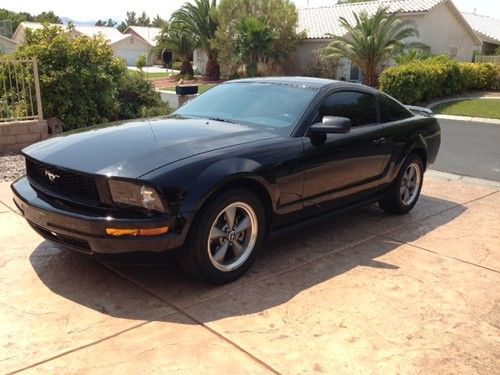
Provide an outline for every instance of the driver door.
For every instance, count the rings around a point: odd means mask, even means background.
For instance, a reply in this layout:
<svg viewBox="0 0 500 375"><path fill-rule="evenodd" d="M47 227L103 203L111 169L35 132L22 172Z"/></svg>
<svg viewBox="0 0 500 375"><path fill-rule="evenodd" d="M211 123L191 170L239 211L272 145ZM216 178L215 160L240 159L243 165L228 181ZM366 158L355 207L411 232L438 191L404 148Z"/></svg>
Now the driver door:
<svg viewBox="0 0 500 375"><path fill-rule="evenodd" d="M328 95L321 105L312 123L318 122L326 115L351 118L352 128L348 134L322 134L323 139L316 139L312 136L303 138L305 153L305 167L303 196L306 205L315 204L364 191L373 187L377 186L386 169L388 163L391 150L389 143L385 142L383 125L379 124L376 97L370 93L359 91L338 91Z"/></svg>

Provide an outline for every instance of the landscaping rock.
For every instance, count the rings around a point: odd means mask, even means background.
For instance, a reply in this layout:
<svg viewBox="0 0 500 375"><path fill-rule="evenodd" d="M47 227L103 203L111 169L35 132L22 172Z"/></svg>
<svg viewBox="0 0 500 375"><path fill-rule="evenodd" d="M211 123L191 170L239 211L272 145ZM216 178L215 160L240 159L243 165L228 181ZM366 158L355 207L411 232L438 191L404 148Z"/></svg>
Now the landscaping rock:
<svg viewBox="0 0 500 375"><path fill-rule="evenodd" d="M24 157L18 153L8 153L6 154L0 154L0 182L11 181L24 174L25 172L25 168Z"/></svg>

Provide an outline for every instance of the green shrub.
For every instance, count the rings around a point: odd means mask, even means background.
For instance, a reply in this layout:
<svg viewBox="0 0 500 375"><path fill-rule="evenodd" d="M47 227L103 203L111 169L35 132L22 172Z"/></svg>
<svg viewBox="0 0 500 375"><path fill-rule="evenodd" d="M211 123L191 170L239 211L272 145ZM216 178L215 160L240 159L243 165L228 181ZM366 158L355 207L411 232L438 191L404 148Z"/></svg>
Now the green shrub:
<svg viewBox="0 0 500 375"><path fill-rule="evenodd" d="M147 58L145 53L141 53L137 59L136 62L136 66L139 70L140 71L144 70L143 69L147 64Z"/></svg>
<svg viewBox="0 0 500 375"><path fill-rule="evenodd" d="M35 57L39 63L40 81L44 117L59 117L66 125L68 129L82 127L108 121L114 118L117 107L116 98L117 92L116 81L120 80L126 73L126 68L123 62L113 56L113 51L107 42L101 37L92 38L84 37L73 37L59 28L46 26L42 30L26 31L26 41L15 52L15 58L28 58Z"/></svg>
<svg viewBox="0 0 500 375"><path fill-rule="evenodd" d="M145 81L140 73L130 76L122 59L114 57L112 49L103 37L90 38L85 36L75 37L56 27L45 26L41 29L26 32L26 41L15 52L15 58L37 58L39 67L43 112L45 117L59 117L65 124L65 130L69 130L120 119L137 118L150 111L156 115L169 112L169 108L161 102L159 95L151 84Z"/></svg>
<svg viewBox="0 0 500 375"><path fill-rule="evenodd" d="M171 110L167 104L162 101L159 93L154 90L154 86L148 81L144 79L142 74L138 72L133 72L122 79L118 87L118 92L117 97L119 104L118 112L116 117L118 120L142 117L149 117L169 114Z"/></svg>
<svg viewBox="0 0 500 375"><path fill-rule="evenodd" d="M448 96L472 90L481 90L494 89L498 84L499 68L492 64L458 62L445 56L437 56L421 61L416 61L388 68L383 72L380 78L381 90L408 104L416 104L444 96Z"/></svg>
<svg viewBox="0 0 500 375"><path fill-rule="evenodd" d="M172 69L177 70L181 70L182 64L182 62L180 61L176 61L172 63Z"/></svg>

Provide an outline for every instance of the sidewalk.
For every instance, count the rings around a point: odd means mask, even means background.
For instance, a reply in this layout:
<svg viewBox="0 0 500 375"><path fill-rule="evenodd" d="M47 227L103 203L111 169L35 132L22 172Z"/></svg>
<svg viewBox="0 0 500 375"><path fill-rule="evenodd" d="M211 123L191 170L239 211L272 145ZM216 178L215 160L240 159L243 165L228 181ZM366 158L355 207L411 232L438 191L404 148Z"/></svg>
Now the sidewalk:
<svg viewBox="0 0 500 375"><path fill-rule="evenodd" d="M500 119L483 118L477 117L461 116L453 115L449 115L433 114L433 116L439 119L444 119L460 121L471 122L475 122L494 125L500 125Z"/></svg>
<svg viewBox="0 0 500 375"><path fill-rule="evenodd" d="M269 243L248 274L235 283L217 288L204 286L189 279L168 258L161 264L105 264L62 249L41 239L13 209L8 183L0 183L0 278L3 282L0 303L0 373L18 372L71 373L150 373L206 374L391 373L461 373L492 374L498 372L500 301L500 188L478 180L433 172L426 173L422 197L411 214L396 217L383 214L376 206L366 207Z"/></svg>

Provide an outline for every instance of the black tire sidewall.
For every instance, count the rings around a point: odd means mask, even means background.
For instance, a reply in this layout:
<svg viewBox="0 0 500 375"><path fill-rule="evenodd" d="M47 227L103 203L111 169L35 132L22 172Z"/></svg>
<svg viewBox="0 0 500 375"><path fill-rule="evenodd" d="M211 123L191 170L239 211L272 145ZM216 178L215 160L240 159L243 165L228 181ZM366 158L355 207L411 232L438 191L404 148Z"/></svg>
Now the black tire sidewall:
<svg viewBox="0 0 500 375"><path fill-rule="evenodd" d="M379 203L380 205L385 211L396 214L404 214L412 210L418 201L419 199L424 179L424 166L420 157L415 154L410 154L403 164L398 174L385 199ZM416 199L409 205L405 205L402 201L400 191L400 189L404 173L408 166L413 163L415 163L419 166L421 178Z"/></svg>
<svg viewBox="0 0 500 375"><path fill-rule="evenodd" d="M266 230L265 212L262 204L258 197L250 191L245 189L234 189L220 194L210 201L202 210L196 220L197 220L195 231L189 234L190 238L189 245L191 247L184 250L192 252L192 259L195 263L194 266L199 277L204 281L215 284L224 284L235 280L245 273L257 256L262 244ZM210 259L207 246L208 238L212 225L221 211L229 205L238 201L244 202L249 205L254 211L257 218L258 228L257 240L252 252L246 261L240 266L233 270L225 272L220 270L213 265ZM192 238L193 234L196 238Z"/></svg>

